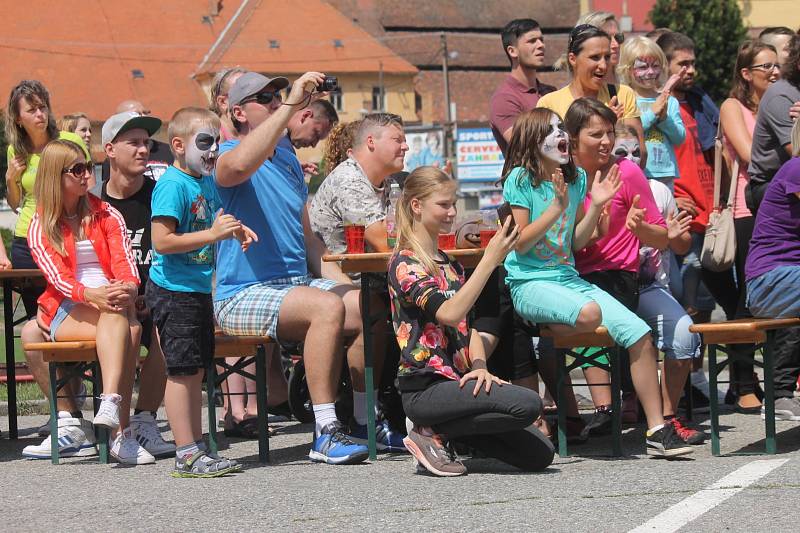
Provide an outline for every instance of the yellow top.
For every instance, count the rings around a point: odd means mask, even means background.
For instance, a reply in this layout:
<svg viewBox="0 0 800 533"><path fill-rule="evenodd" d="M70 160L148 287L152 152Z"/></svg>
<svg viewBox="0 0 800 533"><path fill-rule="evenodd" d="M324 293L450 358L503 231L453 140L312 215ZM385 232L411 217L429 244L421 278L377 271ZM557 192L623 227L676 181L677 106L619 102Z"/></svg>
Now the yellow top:
<svg viewBox="0 0 800 533"><path fill-rule="evenodd" d="M569 107L575 99L570 90L570 86L568 85L557 91L549 93L541 97L537 103L537 107L543 107L556 112L563 120ZM617 96L618 102L624 106L624 114L623 118L636 118L640 117L640 112L637 105L635 92L628 85L620 85L617 90ZM596 98L607 105L611 99L607 85L603 84Z"/></svg>

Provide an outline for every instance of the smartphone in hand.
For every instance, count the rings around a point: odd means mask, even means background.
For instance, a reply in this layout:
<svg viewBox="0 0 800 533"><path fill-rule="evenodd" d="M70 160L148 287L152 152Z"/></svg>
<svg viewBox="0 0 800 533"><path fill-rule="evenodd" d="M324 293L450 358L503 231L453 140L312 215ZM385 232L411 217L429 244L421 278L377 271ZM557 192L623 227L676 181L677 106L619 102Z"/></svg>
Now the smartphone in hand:
<svg viewBox="0 0 800 533"><path fill-rule="evenodd" d="M511 216L511 221L507 233L509 236L516 224L514 220L511 206L508 202L504 202L497 210L498 217L500 226L504 225L507 218Z"/></svg>

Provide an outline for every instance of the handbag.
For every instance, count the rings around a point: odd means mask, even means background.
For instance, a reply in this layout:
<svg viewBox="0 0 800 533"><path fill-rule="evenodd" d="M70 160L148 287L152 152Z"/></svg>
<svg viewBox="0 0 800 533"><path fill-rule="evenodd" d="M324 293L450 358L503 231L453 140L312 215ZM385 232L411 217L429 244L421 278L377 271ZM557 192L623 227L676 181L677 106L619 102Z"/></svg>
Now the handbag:
<svg viewBox="0 0 800 533"><path fill-rule="evenodd" d="M733 165L730 174L730 185L727 203L722 207L720 203L720 193L723 165L727 166L727 162L723 155L724 148L721 128L721 124L718 128L715 144L714 193L714 202L706 229L705 238L700 258L702 266L708 270L715 272L722 272L732 267L735 261L736 251L736 238L733 212L736 200L736 191L739 169L738 157L733 157Z"/></svg>

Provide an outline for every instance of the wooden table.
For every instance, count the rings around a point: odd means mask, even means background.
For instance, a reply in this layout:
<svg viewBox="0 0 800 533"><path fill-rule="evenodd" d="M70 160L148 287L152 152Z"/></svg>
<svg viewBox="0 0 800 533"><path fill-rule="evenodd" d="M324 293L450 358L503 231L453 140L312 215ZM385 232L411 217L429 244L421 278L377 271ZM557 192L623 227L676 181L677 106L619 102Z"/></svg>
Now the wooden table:
<svg viewBox="0 0 800 533"><path fill-rule="evenodd" d="M370 287L368 274L386 273L391 253L387 252L376 253L325 255L322 261L329 262L338 262L345 273L361 273L361 304L362 322L364 335L365 383L367 411L368 445L370 459L375 460L377 454L375 428L376 427L374 402L372 393L375 389L373 369L374 356L372 348L372 326L376 320L385 319L385 316L372 317L370 311ZM483 256L483 249L457 249L446 252L466 268L474 268Z"/></svg>
<svg viewBox="0 0 800 533"><path fill-rule="evenodd" d="M12 299L12 286L14 280L20 280L44 277L39 269L11 269L9 270L0 270L0 278L2 282L4 303L3 307L4 321L5 349L8 396L9 433L10 439L18 439L18 434L16 390L16 379L14 337L14 311Z"/></svg>

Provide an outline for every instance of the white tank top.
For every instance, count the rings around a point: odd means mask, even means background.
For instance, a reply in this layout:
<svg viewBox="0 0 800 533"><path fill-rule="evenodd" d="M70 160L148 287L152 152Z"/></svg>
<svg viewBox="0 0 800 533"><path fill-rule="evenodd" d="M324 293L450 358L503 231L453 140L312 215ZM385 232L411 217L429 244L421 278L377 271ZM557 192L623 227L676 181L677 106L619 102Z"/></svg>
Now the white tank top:
<svg viewBox="0 0 800 533"><path fill-rule="evenodd" d="M76 241L76 277L78 281L88 288L97 288L110 284L104 273L92 244L90 240Z"/></svg>

